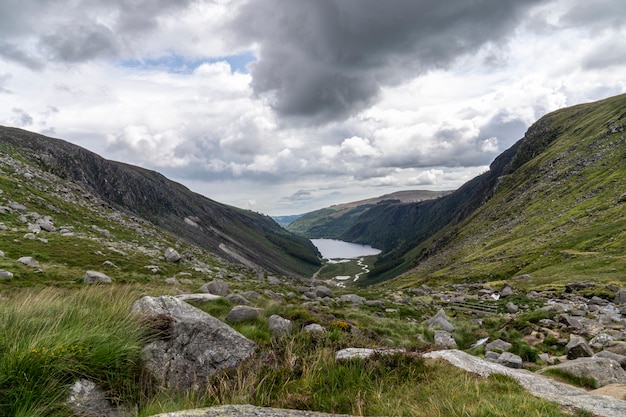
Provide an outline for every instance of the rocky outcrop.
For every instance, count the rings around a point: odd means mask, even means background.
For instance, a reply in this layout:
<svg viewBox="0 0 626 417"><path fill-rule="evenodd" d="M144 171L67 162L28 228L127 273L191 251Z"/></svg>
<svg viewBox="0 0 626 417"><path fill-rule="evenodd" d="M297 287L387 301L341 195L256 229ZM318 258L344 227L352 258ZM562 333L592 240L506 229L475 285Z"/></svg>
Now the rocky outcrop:
<svg viewBox="0 0 626 417"><path fill-rule="evenodd" d="M172 296L162 296L157 298L146 296L134 303L131 310L140 317L154 333L154 339L145 345L142 356L145 366L164 387L173 387L183 390L200 388L205 382L207 377L222 369L234 367L254 353L256 344L214 317Z"/></svg>
<svg viewBox="0 0 626 417"><path fill-rule="evenodd" d="M226 405L207 408L189 410L159 414L151 417L247 417L251 416L260 417L351 417L344 414L330 414L310 411L306 411L260 407L249 405Z"/></svg>
<svg viewBox="0 0 626 417"><path fill-rule="evenodd" d="M597 388L610 384L618 383L622 384L626 384L626 373L619 363L609 358L595 357L597 358L581 358L545 368L541 369L538 373L548 373L552 370L557 370L566 374L576 377L592 379L594 381Z"/></svg>
<svg viewBox="0 0 626 417"><path fill-rule="evenodd" d="M454 330L454 326L448 321L445 311L441 308L437 313L437 314L428 320L426 324L428 328L439 328L447 332L451 332Z"/></svg>
<svg viewBox="0 0 626 417"><path fill-rule="evenodd" d="M512 377L527 390L534 395L562 405L586 410L598 416L605 417L626 416L626 402L606 396L589 394L582 390L563 383L558 382L541 375L535 374L526 370L508 368L499 364L489 362L458 350L443 350L426 353L424 358L443 359L455 366L470 372L486 377L492 374L500 374Z"/></svg>

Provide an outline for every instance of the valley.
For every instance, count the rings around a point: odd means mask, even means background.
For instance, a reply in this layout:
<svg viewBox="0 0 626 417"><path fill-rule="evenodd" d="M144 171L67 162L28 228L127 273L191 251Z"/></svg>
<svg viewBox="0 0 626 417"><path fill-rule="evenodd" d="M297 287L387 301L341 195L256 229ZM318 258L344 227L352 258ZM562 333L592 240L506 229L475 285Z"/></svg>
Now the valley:
<svg viewBox="0 0 626 417"><path fill-rule="evenodd" d="M12 128L0 129L0 415L61 416L211 416L228 408L230 415L290 415L322 413L391 416L626 416L626 226L626 95L555 111L536 122L522 139L495 159L488 171L454 191L384 196L304 214L284 229L267 216L218 203L195 193L153 171L113 162L63 141ZM323 262L324 251L308 239L340 239L381 249L381 254L358 254L349 262Z"/></svg>

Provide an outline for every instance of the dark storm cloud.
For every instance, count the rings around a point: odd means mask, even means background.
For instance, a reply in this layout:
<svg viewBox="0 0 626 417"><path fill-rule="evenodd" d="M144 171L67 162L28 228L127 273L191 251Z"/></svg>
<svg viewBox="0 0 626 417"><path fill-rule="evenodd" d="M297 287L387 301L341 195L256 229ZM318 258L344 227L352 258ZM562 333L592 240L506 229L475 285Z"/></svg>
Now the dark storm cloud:
<svg viewBox="0 0 626 417"><path fill-rule="evenodd" d="M141 41L142 37L158 29L160 19L166 16L174 15L197 0L80 0L71 2L60 0L39 1L35 0L3 0L0 4L0 40L0 58L18 63L32 69L40 69L44 67L46 60L71 64L101 58L117 57L124 53L132 53L136 43Z"/></svg>
<svg viewBox="0 0 626 417"><path fill-rule="evenodd" d="M381 87L387 85L396 85L429 69L444 68L461 55L473 51L488 43L497 43L514 30L526 11L541 0L484 0L456 2L433 0L395 0L382 2L378 0L293 0L287 1L270 0L262 2L250 1L244 6L232 26L240 41L259 44L259 60L251 66L253 91L267 99L279 115L318 122L343 119L368 106L376 99Z"/></svg>
<svg viewBox="0 0 626 417"><path fill-rule="evenodd" d="M41 40L40 45L46 52L52 60L70 63L80 62L90 60L100 56L115 56L118 50L117 41L112 31L106 27L101 25L79 25L72 27L65 27L58 31L57 33L45 36Z"/></svg>
<svg viewBox="0 0 626 417"><path fill-rule="evenodd" d="M8 61L12 61L22 65L30 69L35 70L41 69L43 66L43 62L39 59L30 55L12 43L0 41L0 57Z"/></svg>
<svg viewBox="0 0 626 417"><path fill-rule="evenodd" d="M573 2L567 12L559 19L560 23L573 27L584 27L594 31L612 28L624 27L625 23L626 11L623 0L597 0L592 2Z"/></svg>

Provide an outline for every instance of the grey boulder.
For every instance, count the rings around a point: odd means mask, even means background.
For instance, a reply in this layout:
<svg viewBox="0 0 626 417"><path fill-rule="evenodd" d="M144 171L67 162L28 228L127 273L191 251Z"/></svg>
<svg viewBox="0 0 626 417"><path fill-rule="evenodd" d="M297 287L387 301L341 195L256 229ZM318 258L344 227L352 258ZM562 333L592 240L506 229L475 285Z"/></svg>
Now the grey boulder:
<svg viewBox="0 0 626 417"><path fill-rule="evenodd" d="M147 296L140 299L133 304L131 311L141 317L147 325L157 330L155 339L146 344L142 352L145 367L165 388L177 388L182 390L197 389L204 386L207 378L222 369L234 367L254 353L256 344L224 323L205 312L171 296L151 297Z"/></svg>
<svg viewBox="0 0 626 417"><path fill-rule="evenodd" d="M622 384L626 383L626 371L621 367L619 363L611 359L605 358L597 357L595 358L581 358L545 368L537 372L544 373L551 369L556 369L567 374L577 377L581 377L590 378L594 380L598 388L609 384L618 383Z"/></svg>
<svg viewBox="0 0 626 417"><path fill-rule="evenodd" d="M225 318L225 321L233 323L237 323L257 318L263 311L262 309L258 308L251 307L243 305L237 305L232 308Z"/></svg>
<svg viewBox="0 0 626 417"><path fill-rule="evenodd" d="M96 271L88 270L85 274L83 279L84 283L88 284L101 283L112 283L112 279L110 277L103 273Z"/></svg>

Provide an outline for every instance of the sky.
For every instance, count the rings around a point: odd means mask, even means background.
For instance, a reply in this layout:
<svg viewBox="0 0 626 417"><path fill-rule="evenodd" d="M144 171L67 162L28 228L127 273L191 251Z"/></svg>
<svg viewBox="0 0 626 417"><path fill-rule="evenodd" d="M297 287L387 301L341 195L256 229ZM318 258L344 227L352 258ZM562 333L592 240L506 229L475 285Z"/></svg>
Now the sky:
<svg viewBox="0 0 626 417"><path fill-rule="evenodd" d="M300 214L328 206L410 189L449 190L486 171L494 158L521 138L528 127L540 117L555 109L626 93L626 8L621 0L171 0L1 0L0 5L0 125L17 127L70 141L104 157L152 169L216 201L270 215Z"/></svg>

